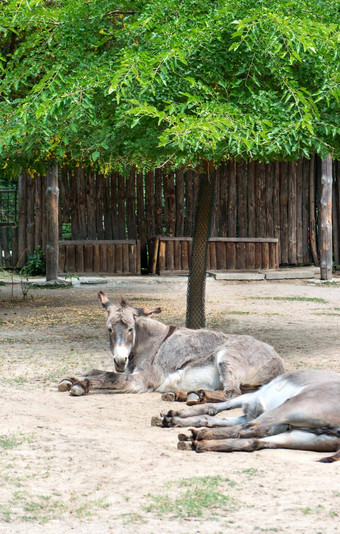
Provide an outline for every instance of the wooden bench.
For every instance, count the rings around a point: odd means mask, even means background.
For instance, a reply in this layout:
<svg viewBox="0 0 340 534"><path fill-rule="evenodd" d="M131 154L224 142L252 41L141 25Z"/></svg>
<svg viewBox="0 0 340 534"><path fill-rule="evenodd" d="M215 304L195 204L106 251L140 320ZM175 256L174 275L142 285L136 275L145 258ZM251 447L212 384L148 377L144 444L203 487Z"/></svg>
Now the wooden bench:
<svg viewBox="0 0 340 534"><path fill-rule="evenodd" d="M234 270L242 270L279 269L279 243L277 238L251 238L247 237L231 238L213 238L209 239L208 255L207 262L207 270L217 271ZM168 274L185 273L189 271L189 264L191 255L192 241L192 237L169 237L157 236L150 243L150 273Z"/></svg>
<svg viewBox="0 0 340 534"><path fill-rule="evenodd" d="M105 240L101 241L97 240L72 241L72 240L59 241L59 273L73 273L82 274L86 273L128 275L141 275L141 263L140 240Z"/></svg>

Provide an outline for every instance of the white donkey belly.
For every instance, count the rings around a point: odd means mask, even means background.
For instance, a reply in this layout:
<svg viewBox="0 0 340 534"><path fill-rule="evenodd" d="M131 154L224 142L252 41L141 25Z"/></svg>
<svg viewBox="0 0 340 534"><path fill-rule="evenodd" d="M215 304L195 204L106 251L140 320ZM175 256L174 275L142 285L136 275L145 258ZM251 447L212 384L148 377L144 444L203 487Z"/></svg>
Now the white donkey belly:
<svg viewBox="0 0 340 534"><path fill-rule="evenodd" d="M217 367L213 365L210 366L189 368L176 371L168 376L158 388L157 391L162 392L170 392L168 391L176 392L180 391L187 392L200 389L217 390L222 389L222 385Z"/></svg>

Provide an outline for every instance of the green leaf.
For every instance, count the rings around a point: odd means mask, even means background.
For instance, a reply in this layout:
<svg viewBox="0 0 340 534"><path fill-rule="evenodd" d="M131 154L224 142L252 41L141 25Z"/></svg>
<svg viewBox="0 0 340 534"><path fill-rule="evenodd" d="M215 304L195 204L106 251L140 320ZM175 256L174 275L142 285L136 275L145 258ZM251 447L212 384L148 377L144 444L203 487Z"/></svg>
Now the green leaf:
<svg viewBox="0 0 340 534"><path fill-rule="evenodd" d="M91 154L91 159L92 157L93 162L96 162L100 156L100 152L96 151Z"/></svg>

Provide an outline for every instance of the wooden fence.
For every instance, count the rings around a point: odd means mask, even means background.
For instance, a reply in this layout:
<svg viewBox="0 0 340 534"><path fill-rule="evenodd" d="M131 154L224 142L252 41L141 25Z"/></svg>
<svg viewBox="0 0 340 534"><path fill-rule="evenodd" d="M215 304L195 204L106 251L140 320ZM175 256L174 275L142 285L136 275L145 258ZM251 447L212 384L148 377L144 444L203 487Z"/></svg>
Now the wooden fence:
<svg viewBox="0 0 340 534"><path fill-rule="evenodd" d="M207 270L215 271L234 270L244 270L277 269L279 266L279 252L278 239L274 238L222 238L216 237L209 240L207 263ZM192 238L186 237L165 237L161 236L155 238L152 243L150 258L150 273L168 274L180 272L187 272L189 269L189 261L191 254Z"/></svg>
<svg viewBox="0 0 340 534"><path fill-rule="evenodd" d="M194 170L179 170L174 173L166 173L160 169L143 174L131 169L125 177L115 173L105 176L80 169L73 171L63 168L60 173L59 185L60 193L60 221L59 234L60 240L70 239L80 241L90 240L109 241L140 240L141 266L147 267L150 240L156 236L179 237L192 237L199 176ZM245 238L277 238L279 243L279 264L284 265L296 265L316 262L319 248L318 222L320 194L320 160L314 158L310 160L302 159L296 162L275 162L268 164L230 161L218 167L212 225L212 237ZM33 177L22 175L19 181L18 196L18 229L17 234L18 249L6 262L7 267L25 252L32 253L39 245L44 251L46 244L45 177ZM333 213L334 261L340 265L339 250L340 220L340 189L339 185L340 165L338 161L334 166ZM4 234L13 230L9 227L2 227L2 249L6 240Z"/></svg>

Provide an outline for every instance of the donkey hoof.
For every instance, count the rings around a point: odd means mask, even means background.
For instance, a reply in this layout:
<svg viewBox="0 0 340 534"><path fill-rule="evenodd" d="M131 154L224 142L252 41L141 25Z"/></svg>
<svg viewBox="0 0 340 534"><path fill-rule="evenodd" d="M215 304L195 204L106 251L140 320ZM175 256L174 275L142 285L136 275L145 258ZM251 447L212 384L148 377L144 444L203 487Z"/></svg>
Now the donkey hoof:
<svg viewBox="0 0 340 534"><path fill-rule="evenodd" d="M68 379L65 379L61 381L58 386L58 391L63 392L70 391L70 388L71 390L73 384L72 380Z"/></svg>
<svg viewBox="0 0 340 534"><path fill-rule="evenodd" d="M177 449L181 450L185 450L190 451L194 450L192 441L179 441L177 444Z"/></svg>
<svg viewBox="0 0 340 534"><path fill-rule="evenodd" d="M162 427L163 425L163 418L158 416L153 416L151 419L151 426Z"/></svg>
<svg viewBox="0 0 340 534"><path fill-rule="evenodd" d="M79 384L75 384L70 390L70 395L75 396L81 396L85 394L85 389Z"/></svg>
<svg viewBox="0 0 340 534"><path fill-rule="evenodd" d="M161 399L163 401L174 402L176 400L176 396L175 393L171 392L166 392L162 394Z"/></svg>
<svg viewBox="0 0 340 534"><path fill-rule="evenodd" d="M190 431L186 433L182 433L178 434L178 441L181 442L185 442L189 441L191 442L193 438L192 432Z"/></svg>
<svg viewBox="0 0 340 534"><path fill-rule="evenodd" d="M189 406L198 404L201 402L200 398L198 394L194 392L190 392L192 393L188 393L187 402L185 403Z"/></svg>

